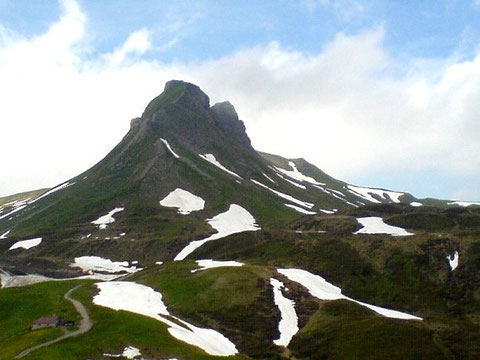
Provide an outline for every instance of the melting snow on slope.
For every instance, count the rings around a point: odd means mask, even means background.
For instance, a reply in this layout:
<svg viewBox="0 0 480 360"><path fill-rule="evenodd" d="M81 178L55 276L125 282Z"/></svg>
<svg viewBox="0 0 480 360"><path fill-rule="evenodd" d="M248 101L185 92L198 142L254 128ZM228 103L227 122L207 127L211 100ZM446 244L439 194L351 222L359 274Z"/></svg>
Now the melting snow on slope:
<svg viewBox="0 0 480 360"><path fill-rule="evenodd" d="M298 212L308 215L315 215L316 213L317 212L309 211L304 209L291 204L284 204L284 205L297 211Z"/></svg>
<svg viewBox="0 0 480 360"><path fill-rule="evenodd" d="M422 320L422 318L409 314L372 305L355 300L343 295L340 288L329 283L322 277L300 269L276 269L280 274L284 275L291 280L300 284L306 288L312 296L322 300L337 300L342 299L352 301L360 305L368 308L385 317L407 320Z"/></svg>
<svg viewBox="0 0 480 360"><path fill-rule="evenodd" d="M106 229L108 224L112 224L115 220L113 217L114 214L118 212L124 211L124 208L115 208L107 214L98 218L97 220L91 222L94 224L99 226L99 229Z"/></svg>
<svg viewBox="0 0 480 360"><path fill-rule="evenodd" d="M371 195L373 194L377 195L381 198L387 201L391 199L395 203L400 203L399 197L405 194L404 193L385 190L362 187L351 185L347 185L350 192L367 200L374 203L382 203Z"/></svg>
<svg viewBox="0 0 480 360"><path fill-rule="evenodd" d="M474 202L460 201L456 201L454 202L449 202L448 205L457 205L463 207L468 207L474 205L480 206L480 202Z"/></svg>
<svg viewBox="0 0 480 360"><path fill-rule="evenodd" d="M205 201L201 198L183 189L178 188L171 192L162 200L160 202L161 205L167 207L174 207L178 208L178 213L184 215L189 214L194 211L204 210Z"/></svg>
<svg viewBox="0 0 480 360"><path fill-rule="evenodd" d="M447 256L447 260L448 260L451 271L453 271L458 267L459 261L459 255L458 251L455 251L455 252L453 255Z"/></svg>
<svg viewBox="0 0 480 360"><path fill-rule="evenodd" d="M256 223L254 218L247 210L236 204L232 204L228 211L215 216L215 217L206 221L218 232L205 239L193 241L182 250L174 259L174 261L178 261L183 260L190 254L205 243L209 241L216 240L232 234L247 231L256 231L261 229Z"/></svg>
<svg viewBox="0 0 480 360"><path fill-rule="evenodd" d="M226 172L237 177L241 179L241 177L237 174L232 171L231 171L226 168L219 162L218 162L213 154L199 154L200 157L214 165Z"/></svg>
<svg viewBox="0 0 480 360"><path fill-rule="evenodd" d="M418 207L423 206L423 204L419 202L412 202L411 201L410 206L414 207Z"/></svg>
<svg viewBox="0 0 480 360"><path fill-rule="evenodd" d="M281 288L285 287L282 282L271 277L270 282L273 288L274 300L280 311L281 315L281 319L279 325L280 338L273 341L277 345L287 347L291 340L293 336L297 333L299 329L298 324L298 318L295 309L294 305L295 305L294 301L287 298L282 295Z"/></svg>
<svg viewBox="0 0 480 360"><path fill-rule="evenodd" d="M180 158L180 156L174 152L167 140L166 140L162 138L159 139L165 144L165 145L172 155L176 158Z"/></svg>
<svg viewBox="0 0 480 360"><path fill-rule="evenodd" d="M173 316L172 317L182 325L172 321L164 316L170 315L163 302L161 293L155 291L150 287L132 282L123 282L118 281L94 284L100 289L99 295L94 296L93 301L96 305L102 306L116 310L123 310L147 316L157 320L169 326L168 331L174 337L189 344L199 347L209 354L220 356L228 356L237 354L238 352L234 344L224 336L215 330L202 328L197 327Z"/></svg>
<svg viewBox="0 0 480 360"><path fill-rule="evenodd" d="M357 218L357 221L364 227L353 234L386 234L394 236L410 236L415 234L407 232L405 229L398 227L389 225L385 223L382 218L378 217L366 217L362 218Z"/></svg>
<svg viewBox="0 0 480 360"><path fill-rule="evenodd" d="M10 232L10 230L7 231L1 235L0 234L0 239L6 239L8 235Z"/></svg>
<svg viewBox="0 0 480 360"><path fill-rule="evenodd" d="M314 185L321 185L321 186L325 185L325 183L321 183L317 181L313 178L305 175L300 172L293 161L289 161L289 166L294 170L287 170L277 167L275 167L275 169L284 174L295 180L307 182Z"/></svg>
<svg viewBox="0 0 480 360"><path fill-rule="evenodd" d="M104 258L96 256L84 256L80 257L76 257L74 260L74 263L69 266L74 267L79 267L84 271L92 273L96 272L113 273L125 272L129 273L133 273L142 270L142 269L135 266L130 266L128 261L118 262L114 262L109 259Z"/></svg>
<svg viewBox="0 0 480 360"><path fill-rule="evenodd" d="M32 239L19 241L12 245L9 249L10 250L19 249L17 248L29 249L39 245L41 243L42 239L43 238L36 238Z"/></svg>
<svg viewBox="0 0 480 360"><path fill-rule="evenodd" d="M314 205L314 204L302 201L295 198L287 194L282 193L271 188L253 179L251 179L252 182L274 193L278 196L282 198L297 204L304 207L311 209Z"/></svg>
<svg viewBox="0 0 480 360"><path fill-rule="evenodd" d="M200 268L201 269L195 269L190 271L193 273L199 271L208 269L212 268L225 267L239 267L244 266L244 263L239 262L235 261L217 261L210 259L204 259L202 260L196 260L196 262Z"/></svg>

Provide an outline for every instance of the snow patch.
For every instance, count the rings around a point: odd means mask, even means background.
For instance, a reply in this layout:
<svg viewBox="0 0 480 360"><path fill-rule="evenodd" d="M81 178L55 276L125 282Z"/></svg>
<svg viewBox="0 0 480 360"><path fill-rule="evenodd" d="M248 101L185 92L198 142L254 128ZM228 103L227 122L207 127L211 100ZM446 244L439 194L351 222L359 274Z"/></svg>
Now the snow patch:
<svg viewBox="0 0 480 360"><path fill-rule="evenodd" d="M274 340L274 343L277 345L287 347L291 340L294 335L299 331L298 322L298 317L295 310L295 302L283 296L281 289L285 285L280 281L271 277L270 282L273 288L274 300L280 311L281 317L279 324L280 339Z"/></svg>
<svg viewBox="0 0 480 360"><path fill-rule="evenodd" d="M82 271L92 274L100 272L101 273L134 273L143 269L134 266L130 266L128 261L118 262L114 262L109 259L104 258L96 256L84 256L80 257L76 257L74 260L74 263L70 264L71 267L78 267L82 269Z"/></svg>
<svg viewBox="0 0 480 360"><path fill-rule="evenodd" d="M100 217L96 220L91 222L94 224L99 226L99 229L106 229L108 225L109 224L113 223L115 220L113 217L114 214L119 212L124 211L124 208L115 208L107 214Z"/></svg>
<svg viewBox="0 0 480 360"><path fill-rule="evenodd" d="M454 251L456 252L452 255L447 256L447 260L448 260L451 271L453 271L458 267L459 261L459 255L458 251Z"/></svg>
<svg viewBox="0 0 480 360"><path fill-rule="evenodd" d="M219 162L218 162L213 154L199 154L200 157L205 160L216 166L226 172L241 179L241 177L237 174L232 171L231 171L226 168Z"/></svg>
<svg viewBox="0 0 480 360"><path fill-rule="evenodd" d="M407 320L422 320L422 318L409 314L372 305L358 301L343 295L340 288L331 284L321 277L322 276L315 275L305 270L297 269L277 269L278 272L291 280L300 284L306 288L312 296L316 297L321 300L337 300L342 299L352 301L360 305L368 308L381 315L386 317Z"/></svg>
<svg viewBox="0 0 480 360"><path fill-rule="evenodd" d="M298 212L308 215L314 215L318 213L311 211L309 211L304 209L291 204L284 204L284 205L297 211Z"/></svg>
<svg viewBox="0 0 480 360"><path fill-rule="evenodd" d="M217 261L210 259L204 259L202 260L196 260L196 262L200 268L201 269L195 269L190 271L193 273L211 268L226 267L239 267L244 266L244 263L239 262L235 261Z"/></svg>
<svg viewBox="0 0 480 360"><path fill-rule="evenodd" d="M178 318L170 315L162 299L162 294L147 286L132 282L126 282L115 281L94 284L100 289L99 294L95 295L93 299L94 304L116 310L123 310L147 316L157 320L169 326L168 331L174 337L191 345L199 347L209 354L219 356L228 356L237 354L238 352L234 344L224 336L215 330L202 328L197 327ZM170 321L167 317L169 315L178 322Z"/></svg>
<svg viewBox="0 0 480 360"><path fill-rule="evenodd" d="M337 211L332 210L320 209L321 212L327 214L333 214Z"/></svg>
<svg viewBox="0 0 480 360"><path fill-rule="evenodd" d="M10 250L19 249L17 248L29 249L39 245L42 241L42 238L36 238L32 239L19 241L12 245L9 249Z"/></svg>
<svg viewBox="0 0 480 360"><path fill-rule="evenodd" d="M313 208L314 204L302 201L295 198L287 194L282 193L271 188L253 179L250 180L257 185L269 190L270 191L274 193L278 196L284 199L297 204L298 205L305 207L309 209Z"/></svg>
<svg viewBox="0 0 480 360"><path fill-rule="evenodd" d="M394 236L410 236L415 234L407 232L405 229L398 227L389 225L385 223L382 218L378 217L365 217L361 218L357 218L357 221L364 227L354 233L355 234L386 234Z"/></svg>
<svg viewBox="0 0 480 360"><path fill-rule="evenodd" d="M159 139L165 144L165 145L172 155L176 158L180 158L180 156L174 152L167 140L166 140L162 138Z"/></svg>
<svg viewBox="0 0 480 360"><path fill-rule="evenodd" d="M362 197L364 199L374 203L382 203L371 195L373 194L377 195L381 198L387 201L391 200L395 203L400 203L399 197L401 197L405 193L378 189L376 189L351 185L347 185L348 190L355 195Z"/></svg>
<svg viewBox="0 0 480 360"><path fill-rule="evenodd" d="M448 205L457 205L463 207L475 206L474 205L480 206L480 202L461 201L455 201L453 202L449 202Z"/></svg>
<svg viewBox="0 0 480 360"><path fill-rule="evenodd" d="M187 215L194 211L204 210L205 201L201 198L183 189L178 188L168 194L164 199L160 201L160 205L167 207L173 207L178 208L178 213L183 215Z"/></svg>
<svg viewBox="0 0 480 360"><path fill-rule="evenodd" d="M413 207L418 207L423 206L423 204L419 202L411 202L409 205Z"/></svg>
<svg viewBox="0 0 480 360"><path fill-rule="evenodd" d="M0 239L6 239L11 230L9 230L7 231L1 235L0 234Z"/></svg>
<svg viewBox="0 0 480 360"><path fill-rule="evenodd" d="M284 174L295 180L307 182L311 184L316 185L324 186L326 184L317 181L313 178L305 175L300 172L293 161L289 161L289 166L294 170L289 170L283 169L279 167L275 167L275 169Z"/></svg>
<svg viewBox="0 0 480 360"><path fill-rule="evenodd" d="M227 211L218 215L206 221L218 232L209 237L201 240L193 241L182 250L174 259L174 261L178 261L183 260L200 246L209 241L216 240L232 234L247 231L256 231L261 229L256 223L255 219L247 210L233 203Z"/></svg>

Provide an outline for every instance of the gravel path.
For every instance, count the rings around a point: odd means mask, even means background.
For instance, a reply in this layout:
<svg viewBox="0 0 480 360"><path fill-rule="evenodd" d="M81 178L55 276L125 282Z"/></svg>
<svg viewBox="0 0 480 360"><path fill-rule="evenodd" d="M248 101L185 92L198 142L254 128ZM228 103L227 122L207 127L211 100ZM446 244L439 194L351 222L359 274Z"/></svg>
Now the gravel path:
<svg viewBox="0 0 480 360"><path fill-rule="evenodd" d="M80 335L85 333L89 331L93 325L90 319L87 311L83 304L76 300L71 298L71 294L82 285L77 285L68 291L64 296L64 298L71 302L82 317L79 329L75 331L66 333L63 335L53 340L34 346L23 351L18 355L14 358L21 358L38 349L43 347L48 346L66 339Z"/></svg>

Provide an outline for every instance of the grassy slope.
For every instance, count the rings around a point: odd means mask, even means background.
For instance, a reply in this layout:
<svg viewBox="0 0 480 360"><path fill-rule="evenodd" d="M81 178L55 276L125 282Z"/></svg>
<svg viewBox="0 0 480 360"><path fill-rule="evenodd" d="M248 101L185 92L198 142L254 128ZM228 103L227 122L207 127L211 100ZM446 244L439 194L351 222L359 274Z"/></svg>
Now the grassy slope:
<svg viewBox="0 0 480 360"><path fill-rule="evenodd" d="M0 354L0 359L11 359L22 350L29 347L57 337L62 333L60 329L51 329L31 331L29 326L37 317L54 314L61 315L69 319L78 319L71 303L63 299L64 293L79 282L83 285L72 295L86 306L95 326L87 333L79 337L66 340L48 347L40 349L28 355L23 359L47 359L51 360L62 359L101 359L103 353L121 353L124 347L130 345L140 348L145 356L206 360L211 359L222 359L222 357L210 356L198 349L175 339L169 334L165 325L153 319L122 311L115 311L92 304L92 298L96 291L91 281L70 281L66 282L49 282L20 288L0 289L0 312L2 321L0 323L0 346L3 350ZM243 357L229 357L229 359L240 359Z"/></svg>
<svg viewBox="0 0 480 360"><path fill-rule="evenodd" d="M260 359L273 358L278 357L278 350L273 344L273 339L279 336L277 326L279 319L279 312L274 304L269 279L272 270L260 267L222 268L205 270L192 274L189 270L196 267L192 262L182 263L174 262L139 273L132 278L161 291L167 305L171 312L197 325L216 329L233 341L241 352Z"/></svg>
<svg viewBox="0 0 480 360"><path fill-rule="evenodd" d="M65 293L74 286L75 282L49 282L27 287L0 289L0 342L1 346L0 359L10 359L26 348L55 338L62 334L62 330L52 328L35 331L31 331L30 328L33 322L40 317L56 315L71 320L78 320L79 317L71 303L63 298Z"/></svg>
<svg viewBox="0 0 480 360"><path fill-rule="evenodd" d="M405 321L388 319L378 316L354 303L343 301L326 302L312 317L308 323L294 338L290 346L291 351L297 358L317 360L324 359L367 359L371 360L392 359L404 360L409 359L446 359L451 357L443 353L433 340L431 331L419 322Z"/></svg>

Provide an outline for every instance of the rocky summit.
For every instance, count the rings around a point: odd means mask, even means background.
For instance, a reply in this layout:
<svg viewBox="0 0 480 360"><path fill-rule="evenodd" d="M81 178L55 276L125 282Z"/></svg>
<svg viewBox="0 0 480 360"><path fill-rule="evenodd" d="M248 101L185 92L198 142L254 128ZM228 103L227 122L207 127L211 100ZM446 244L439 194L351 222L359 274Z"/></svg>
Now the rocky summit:
<svg viewBox="0 0 480 360"><path fill-rule="evenodd" d="M42 189L0 198L0 345L0 359L106 359L110 358L165 359L480 359L480 204L426 198L422 200L407 192L358 186L334 178L303 159L289 159L255 150L233 105L227 101L211 105L209 98L197 85L173 79L166 84L163 92L149 103L140 117L132 120L130 130L116 147L91 169L50 189ZM36 320L55 317L56 324L32 330Z"/></svg>

